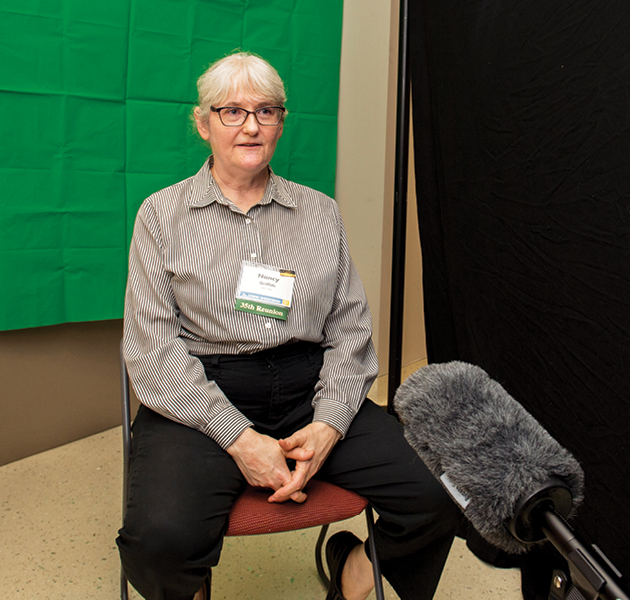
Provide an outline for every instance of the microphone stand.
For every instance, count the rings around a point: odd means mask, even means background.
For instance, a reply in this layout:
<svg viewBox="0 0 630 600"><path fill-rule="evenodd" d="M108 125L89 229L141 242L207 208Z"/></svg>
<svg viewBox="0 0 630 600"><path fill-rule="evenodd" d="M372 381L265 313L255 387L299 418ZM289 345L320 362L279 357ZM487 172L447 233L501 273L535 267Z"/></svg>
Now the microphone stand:
<svg viewBox="0 0 630 600"><path fill-rule="evenodd" d="M508 530L519 541L525 543L534 543L542 541L547 538L569 564L569 575L559 570L554 571L550 591L549 600L630 600L630 596L626 590L622 575L595 544L589 548L563 519L570 514L573 503L571 492L565 482L555 478L551 478L528 496L522 497L516 505L514 514L507 524Z"/></svg>
<svg viewBox="0 0 630 600"><path fill-rule="evenodd" d="M542 510L539 516L542 521L541 527L545 536L569 563L570 577L561 571L555 571L553 576L550 593L549 600L630 600L630 595L622 589L621 574L597 546L592 545L593 552L583 543L560 515L553 509Z"/></svg>
<svg viewBox="0 0 630 600"><path fill-rule="evenodd" d="M409 145L410 101L409 66L408 54L409 44L409 0L400 0L397 108L395 180L392 251L392 265L390 307L389 357L388 368L388 395L387 410L389 414L394 414L393 401L395 393L401 382L404 305L404 290L406 247L406 235Z"/></svg>

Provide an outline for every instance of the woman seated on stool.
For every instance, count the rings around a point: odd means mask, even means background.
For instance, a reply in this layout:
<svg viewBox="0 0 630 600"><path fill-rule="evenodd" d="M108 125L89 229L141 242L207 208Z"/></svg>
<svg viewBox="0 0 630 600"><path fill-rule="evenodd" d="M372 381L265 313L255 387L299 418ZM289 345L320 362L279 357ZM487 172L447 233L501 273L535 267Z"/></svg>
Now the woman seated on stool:
<svg viewBox="0 0 630 600"><path fill-rule="evenodd" d="M198 131L213 153L194 176L150 196L139 209L131 245L125 310L124 353L132 382L141 405L133 425L134 444L126 518L117 541L126 576L142 596L150 600L209 599L211 568L218 564L230 509L246 484L271 489L269 502L307 501L303 488L313 476L366 496L379 514L374 533L383 573L402 599L432 599L460 517L458 510L403 437L399 422L365 397L378 370L371 338L371 317L360 279L350 257L345 231L336 202L323 194L275 175L268 166L284 127L286 97L283 82L270 64L253 54L235 53L216 62L198 79L199 101L193 113ZM371 566L364 543L347 531L331 536L326 551L332 581L327 599L365 599L374 585Z"/></svg>

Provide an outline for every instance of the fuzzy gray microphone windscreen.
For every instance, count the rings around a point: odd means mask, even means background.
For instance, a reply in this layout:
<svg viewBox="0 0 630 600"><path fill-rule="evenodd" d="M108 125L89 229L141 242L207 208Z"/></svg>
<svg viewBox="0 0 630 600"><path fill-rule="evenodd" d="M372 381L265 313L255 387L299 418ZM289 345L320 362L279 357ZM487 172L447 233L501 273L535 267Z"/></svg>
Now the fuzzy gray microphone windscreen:
<svg viewBox="0 0 630 600"><path fill-rule="evenodd" d="M413 373L398 389L394 399L394 407L403 425L407 440L427 466L456 500L473 526L487 541L510 553L522 553L530 546L515 539L506 527L520 499L535 493L552 478L560 479L570 490L575 508L583 498L584 475L579 463L497 382L491 379L482 368L458 361L426 366Z"/></svg>

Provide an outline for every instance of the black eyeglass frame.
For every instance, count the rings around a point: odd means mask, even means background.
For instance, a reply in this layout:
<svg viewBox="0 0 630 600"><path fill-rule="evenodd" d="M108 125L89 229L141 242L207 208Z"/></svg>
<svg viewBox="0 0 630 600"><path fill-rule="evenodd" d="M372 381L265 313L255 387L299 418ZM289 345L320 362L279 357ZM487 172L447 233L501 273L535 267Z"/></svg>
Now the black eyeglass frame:
<svg viewBox="0 0 630 600"><path fill-rule="evenodd" d="M245 124L250 114L253 114L257 122L261 126L276 126L281 123L285 112L287 108L280 106L264 106L252 111L247 110L241 107L233 106L226 106L218 107L210 106L210 111L218 113L221 124L227 127L239 127ZM246 114L242 122L237 124L228 124L224 123L220 111L225 109L237 109L246 113ZM272 108L280 110L279 120L275 123L261 123L258 117L258 111L259 111Z"/></svg>

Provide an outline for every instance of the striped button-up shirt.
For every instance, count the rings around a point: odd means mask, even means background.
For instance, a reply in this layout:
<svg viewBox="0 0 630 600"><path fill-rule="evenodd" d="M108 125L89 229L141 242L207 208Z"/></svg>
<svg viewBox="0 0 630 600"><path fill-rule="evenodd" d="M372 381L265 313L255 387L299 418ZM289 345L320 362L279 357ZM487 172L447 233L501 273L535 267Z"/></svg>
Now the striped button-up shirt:
<svg viewBox="0 0 630 600"><path fill-rule="evenodd" d="M371 317L361 281L350 256L343 223L336 203L322 193L271 174L263 199L245 214L224 196L210 173L212 156L196 175L150 196L138 211L130 252L124 327L124 354L136 395L142 403L169 418L199 430L226 449L251 423L229 400L214 382L207 379L201 362L195 355L222 354L248 354L301 340L320 344L326 350L314 401L314 420L327 422L344 435L366 395L379 367L371 338ZM268 265L296 272L291 304L286 321L235 310L235 297L243 261Z"/></svg>

